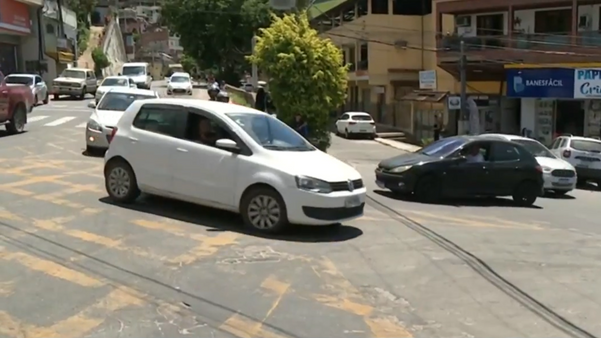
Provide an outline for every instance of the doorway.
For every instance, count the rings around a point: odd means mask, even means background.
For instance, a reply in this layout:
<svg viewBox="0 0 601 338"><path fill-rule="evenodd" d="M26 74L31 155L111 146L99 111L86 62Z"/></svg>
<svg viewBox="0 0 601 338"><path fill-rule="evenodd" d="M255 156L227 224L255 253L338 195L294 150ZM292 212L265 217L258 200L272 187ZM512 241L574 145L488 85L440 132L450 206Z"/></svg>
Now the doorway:
<svg viewBox="0 0 601 338"><path fill-rule="evenodd" d="M571 134L577 136L584 136L584 123L585 115L583 101L573 100L558 100L556 104L556 116L555 131L557 135L566 134Z"/></svg>

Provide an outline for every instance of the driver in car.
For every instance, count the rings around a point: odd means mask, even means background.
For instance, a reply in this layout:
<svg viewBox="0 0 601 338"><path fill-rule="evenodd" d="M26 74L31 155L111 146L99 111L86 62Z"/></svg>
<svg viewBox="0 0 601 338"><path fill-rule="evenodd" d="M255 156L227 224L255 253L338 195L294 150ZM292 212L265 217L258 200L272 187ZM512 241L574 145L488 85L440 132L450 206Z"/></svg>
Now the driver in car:
<svg viewBox="0 0 601 338"><path fill-rule="evenodd" d="M466 157L467 161L467 163L478 163L483 162L485 161L483 156L481 152L480 151L480 147L476 145L474 145L469 148L468 153Z"/></svg>
<svg viewBox="0 0 601 338"><path fill-rule="evenodd" d="M200 119L198 127L199 134L198 135L198 141L199 141L204 144L209 145L214 145L217 140L217 135L212 129L211 122L207 119Z"/></svg>

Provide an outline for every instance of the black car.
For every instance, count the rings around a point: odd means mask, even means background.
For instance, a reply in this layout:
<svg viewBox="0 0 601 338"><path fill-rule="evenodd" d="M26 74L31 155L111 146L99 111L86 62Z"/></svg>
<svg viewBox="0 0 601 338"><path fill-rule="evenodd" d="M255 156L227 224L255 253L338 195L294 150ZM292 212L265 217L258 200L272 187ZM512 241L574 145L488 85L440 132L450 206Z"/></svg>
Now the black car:
<svg viewBox="0 0 601 338"><path fill-rule="evenodd" d="M520 144L503 140L485 139L473 136L456 136L437 141L413 153L408 153L381 161L376 170L376 182L378 186L400 194L413 194L418 200L433 201L442 197L501 196L512 196L515 202L524 206L531 206L542 192L543 186L543 170L533 155Z"/></svg>

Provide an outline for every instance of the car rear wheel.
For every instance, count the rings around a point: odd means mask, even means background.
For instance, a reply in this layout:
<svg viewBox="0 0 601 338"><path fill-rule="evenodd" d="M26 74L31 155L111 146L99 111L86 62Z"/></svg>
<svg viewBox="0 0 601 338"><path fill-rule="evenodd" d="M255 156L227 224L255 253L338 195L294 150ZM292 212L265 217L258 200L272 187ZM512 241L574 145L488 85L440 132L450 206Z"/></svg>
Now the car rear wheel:
<svg viewBox="0 0 601 338"><path fill-rule="evenodd" d="M345 128L344 137L348 139L350 138L350 134L347 128L346 130Z"/></svg>
<svg viewBox="0 0 601 338"><path fill-rule="evenodd" d="M431 175L427 175L419 179L414 189L414 194L416 199L420 201L427 202L434 202L440 198L441 190L440 182L435 176Z"/></svg>
<svg viewBox="0 0 601 338"><path fill-rule="evenodd" d="M84 100L85 98L85 94L86 96L87 91L86 87L83 87L81 92L79 96L79 97L80 100Z"/></svg>
<svg viewBox="0 0 601 338"><path fill-rule="evenodd" d="M243 218L245 225L251 229L266 233L276 233L282 231L288 224L286 205L278 192L271 188L267 187L257 187L247 192L243 197L240 206L240 212Z"/></svg>
<svg viewBox="0 0 601 338"><path fill-rule="evenodd" d="M27 114L25 106L23 104L19 104L16 108L11 119L7 125L6 123L6 129L9 134L16 134L21 133L24 131L27 119Z"/></svg>
<svg viewBox="0 0 601 338"><path fill-rule="evenodd" d="M134 202L138 198L141 193L138 187L136 178L132 168L129 164L122 160L115 160L108 163L105 172L105 188L111 199L119 203L123 203L125 204Z"/></svg>
<svg viewBox="0 0 601 338"><path fill-rule="evenodd" d="M515 203L521 206L532 206L535 202L539 194L539 189L536 183L532 181L524 181L516 187L512 197Z"/></svg>
<svg viewBox="0 0 601 338"><path fill-rule="evenodd" d="M565 190L556 190L552 192L557 196L562 196L566 195L569 191Z"/></svg>
<svg viewBox="0 0 601 338"><path fill-rule="evenodd" d="M44 97L43 104L45 105L49 103L49 94L46 94L45 99Z"/></svg>

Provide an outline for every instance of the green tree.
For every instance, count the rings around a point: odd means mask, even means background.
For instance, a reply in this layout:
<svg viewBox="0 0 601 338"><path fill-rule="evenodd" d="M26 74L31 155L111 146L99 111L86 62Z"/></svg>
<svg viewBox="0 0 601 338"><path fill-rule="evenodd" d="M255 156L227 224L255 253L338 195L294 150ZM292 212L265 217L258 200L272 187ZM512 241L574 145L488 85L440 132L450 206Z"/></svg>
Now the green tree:
<svg viewBox="0 0 601 338"><path fill-rule="evenodd" d="M195 59L197 64L205 68L212 68L219 69L218 76L230 83L238 83L241 74L250 67L244 58L251 53L251 40L254 33L259 28L268 26L270 22L270 12L267 0L166 0L162 8L163 19L173 33L177 33L180 37L180 42L186 53Z"/></svg>
<svg viewBox="0 0 601 338"><path fill-rule="evenodd" d="M271 26L261 30L254 54L248 59L268 75L270 92L278 113L278 117L289 124L296 114L301 114L309 125L310 139L322 149L329 147L330 141L329 125L330 113L341 105L345 99L347 87L347 67L343 65L342 51L329 40L320 38L317 31L310 27L306 11L299 14L284 15L282 18L274 16Z"/></svg>
<svg viewBox="0 0 601 338"><path fill-rule="evenodd" d="M194 74L198 71L198 67L195 59L184 53L180 59L180 62L184 71L190 73L190 74Z"/></svg>
<svg viewBox="0 0 601 338"><path fill-rule="evenodd" d="M102 74L102 70L107 67L111 65L111 64L107 57L103 51L101 47L96 47L92 52L92 58L95 64L94 69L97 76L101 76Z"/></svg>

